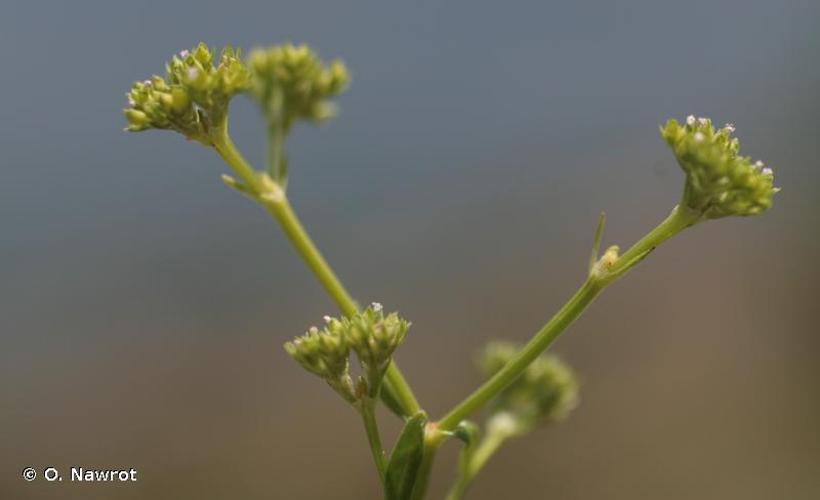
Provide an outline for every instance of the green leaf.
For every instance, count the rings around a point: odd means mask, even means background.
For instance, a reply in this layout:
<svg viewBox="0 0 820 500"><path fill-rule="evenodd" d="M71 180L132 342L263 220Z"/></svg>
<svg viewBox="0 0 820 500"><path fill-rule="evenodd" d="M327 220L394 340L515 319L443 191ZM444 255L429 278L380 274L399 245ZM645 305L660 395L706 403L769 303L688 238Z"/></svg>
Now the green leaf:
<svg viewBox="0 0 820 500"><path fill-rule="evenodd" d="M385 500L408 500L411 496L423 455L424 443L424 431L428 416L423 412L419 412L409 419L401 433L391 454L385 477Z"/></svg>

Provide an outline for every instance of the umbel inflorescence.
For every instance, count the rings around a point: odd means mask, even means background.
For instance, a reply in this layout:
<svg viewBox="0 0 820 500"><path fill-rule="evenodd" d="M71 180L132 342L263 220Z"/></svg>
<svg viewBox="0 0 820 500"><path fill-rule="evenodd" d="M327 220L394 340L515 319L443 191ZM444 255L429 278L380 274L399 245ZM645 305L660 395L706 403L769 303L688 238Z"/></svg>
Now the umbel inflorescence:
<svg viewBox="0 0 820 500"><path fill-rule="evenodd" d="M711 219L734 215L756 215L769 208L772 201L772 195L779 190L773 186L773 171L760 161L753 162L751 158L740 156L740 144L738 139L732 136L735 131L734 125L728 124L718 130L714 128L710 119L689 115L683 125L671 118L661 130L661 134L670 146L680 166L686 174L686 182L682 200L683 205L707 218Z"/></svg>
<svg viewBox="0 0 820 500"><path fill-rule="evenodd" d="M250 73L241 59L241 52L229 47L224 48L214 64L216 53L201 43L190 50L182 50L166 63L166 75L162 77L155 75L149 79L134 83L128 95L129 106L125 111L129 131L140 131L152 128L174 130L188 137L209 145L214 132L225 126L229 102L235 95L248 89L250 85Z"/></svg>
<svg viewBox="0 0 820 500"><path fill-rule="evenodd" d="M323 379L348 402L356 402L363 396L376 397L393 353L403 340L411 324L394 312L384 316L382 304L374 303L360 313L338 319L328 316L324 317L325 324L324 328L311 327L306 334L285 344L285 349L289 355L307 370ZM349 359L351 351L355 353L363 374L354 387L349 370Z"/></svg>
<svg viewBox="0 0 820 500"><path fill-rule="evenodd" d="M336 115L332 100L346 89L351 78L342 61L323 62L309 47L288 45L252 50L245 59L240 51L227 46L218 53L201 43L194 48L178 52L166 63L165 74L134 83L127 96L126 129L135 132L151 129L173 130L217 152L236 176L223 176L224 181L270 213L341 312L339 317L325 316L323 327L310 327L305 334L284 344L286 353L307 371L322 379L360 414L386 500L418 500L424 497L435 454L443 442L452 437L464 442L455 479L447 500L462 499L474 477L507 439L527 435L543 425L563 421L578 404L579 385L573 370L556 356L543 353L608 285L626 274L660 244L685 229L703 221L731 216L754 216L770 208L775 192L772 169L741 155L733 124L716 129L710 119L688 116L682 124L670 119L660 130L685 175L683 195L668 217L624 252L614 244L599 255L604 225L603 215L598 223L585 281L564 306L523 346L493 341L484 350L479 364L486 380L440 419L432 420L422 408L393 358L411 324L395 312L387 314L377 302L361 310L305 231L286 195L288 163L284 140L298 122L319 123ZM241 93L249 96L259 107L267 126L268 164L263 170L252 167L235 146L227 130L230 100ZM390 453L383 447L375 410L380 400L405 423ZM468 419L487 406L483 427Z"/></svg>

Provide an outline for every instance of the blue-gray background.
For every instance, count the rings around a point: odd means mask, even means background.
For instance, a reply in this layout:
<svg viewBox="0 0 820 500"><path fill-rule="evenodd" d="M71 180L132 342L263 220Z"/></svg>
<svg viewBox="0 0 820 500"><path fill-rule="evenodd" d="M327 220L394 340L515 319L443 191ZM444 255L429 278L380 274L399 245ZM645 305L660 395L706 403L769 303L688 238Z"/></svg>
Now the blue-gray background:
<svg viewBox="0 0 820 500"><path fill-rule="evenodd" d="M816 1L433 2L259 1L5 2L0 7L0 467L0 497L10 499L377 498L377 484L358 420L329 390L286 358L280 346L333 308L265 214L218 182L225 168L213 153L170 132L122 133L124 94L132 81L160 71L167 56L200 41L246 47L289 41L311 43L324 57L343 57L356 78L335 121L321 128L299 127L290 141L292 203L356 297L400 309L415 325L397 357L427 409L438 416L479 382L470 365L473 352L489 338L527 339L581 281L596 215L604 209L610 218L604 242L628 245L667 213L679 195L682 177L656 130L659 122L693 113L736 123L746 153L771 164L783 189L771 211L759 218L716 221L681 234L601 297L556 346L583 378L583 403L568 423L512 443L491 462L470 496L475 499L817 499L820 495L820 372L818 368L818 151L820 8ZM25 466L136 467L140 482L114 486L23 482L19 471ZM253 162L263 162L262 120L244 97L234 107L231 131ZM454 470L455 444L442 453L431 498L440 497ZM397 425L384 416L389 442Z"/></svg>

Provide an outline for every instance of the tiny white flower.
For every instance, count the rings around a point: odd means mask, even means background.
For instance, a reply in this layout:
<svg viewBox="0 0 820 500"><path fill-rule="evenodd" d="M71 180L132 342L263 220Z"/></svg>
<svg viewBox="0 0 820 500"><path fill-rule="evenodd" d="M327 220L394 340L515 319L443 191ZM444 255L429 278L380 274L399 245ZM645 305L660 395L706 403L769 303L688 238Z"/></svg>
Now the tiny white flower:
<svg viewBox="0 0 820 500"><path fill-rule="evenodd" d="M133 106L132 107L136 105L136 103L133 98L129 97L128 100L128 101L129 106Z"/></svg>
<svg viewBox="0 0 820 500"><path fill-rule="evenodd" d="M325 315L324 314L323 319L326 323L330 323L332 319L329 315Z"/></svg>
<svg viewBox="0 0 820 500"><path fill-rule="evenodd" d="M696 120L696 119L693 115L689 115L686 119L686 121L687 125L692 126L695 124Z"/></svg>
<svg viewBox="0 0 820 500"><path fill-rule="evenodd" d="M142 84L148 86L152 85L152 84L151 80L145 80L141 83L144 83Z"/></svg>
<svg viewBox="0 0 820 500"><path fill-rule="evenodd" d="M764 165L765 164L761 161L759 160L755 162L754 166L758 168L762 168Z"/></svg>
<svg viewBox="0 0 820 500"><path fill-rule="evenodd" d="M189 50L183 50L179 52L179 56L182 58L187 58L190 53Z"/></svg>
<svg viewBox="0 0 820 500"><path fill-rule="evenodd" d="M373 302L371 305L372 309L376 312L379 312L383 310L383 308L382 304L377 302Z"/></svg>
<svg viewBox="0 0 820 500"><path fill-rule="evenodd" d="M767 167L768 168L763 168L762 173L763 175L772 176L773 176L773 171L772 169Z"/></svg>
<svg viewBox="0 0 820 500"><path fill-rule="evenodd" d="M708 123L708 119L703 117L698 118L699 125L706 126Z"/></svg>
<svg viewBox="0 0 820 500"><path fill-rule="evenodd" d="M187 75L187 76L189 80L193 80L197 78L199 74L199 70L194 67L188 68Z"/></svg>
<svg viewBox="0 0 820 500"><path fill-rule="evenodd" d="M727 123L724 128L730 133L736 132L735 131L736 129L734 124L730 123Z"/></svg>
<svg viewBox="0 0 820 500"><path fill-rule="evenodd" d="M696 132L694 135L694 140L697 142L701 142L703 141L705 137L703 133L699 132Z"/></svg>

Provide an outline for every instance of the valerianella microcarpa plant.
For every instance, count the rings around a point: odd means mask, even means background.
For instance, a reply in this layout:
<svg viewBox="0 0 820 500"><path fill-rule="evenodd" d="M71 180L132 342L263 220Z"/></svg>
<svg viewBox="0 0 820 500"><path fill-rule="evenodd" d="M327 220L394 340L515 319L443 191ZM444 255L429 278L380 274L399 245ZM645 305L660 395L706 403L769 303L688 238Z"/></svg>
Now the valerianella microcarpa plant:
<svg viewBox="0 0 820 500"><path fill-rule="evenodd" d="M544 354L548 347L609 285L626 274L665 241L689 227L717 218L758 215L768 209L778 188L773 186L773 170L740 154L740 145L731 123L717 129L709 119L689 116L681 122L670 120L659 129L685 175L682 195L665 219L625 251L614 245L600 251L605 218L599 218L584 281L562 308L523 346L494 341L484 348L478 363L486 381L443 416L431 418L420 405L393 357L410 330L410 322L376 302L364 307L354 300L314 244L289 203L287 193L288 159L285 146L289 131L299 122L321 122L334 116L333 98L343 92L349 83L349 73L341 61L325 63L307 46L285 45L253 50L244 58L240 51L227 46L218 53L204 44L177 53L166 63L165 74L133 83L124 112L128 130L170 129L218 153L232 173L223 177L224 183L262 207L272 216L339 310L337 317L325 316L319 325L283 345L286 353L308 372L321 379L360 415L386 500L423 499L436 453L444 441L454 438L463 444L456 476L447 498L453 500L464 497L472 480L504 442L566 419L578 403L578 386L573 370L556 356ZM229 104L238 94L248 95L259 107L267 125L268 163L264 170L252 167L232 142L228 128ZM381 402L405 424L389 450L384 447L374 410ZM482 424L468 420L483 408L487 410Z"/></svg>

